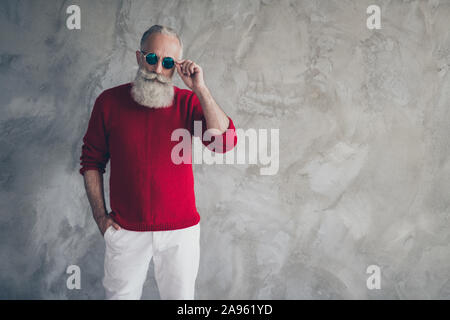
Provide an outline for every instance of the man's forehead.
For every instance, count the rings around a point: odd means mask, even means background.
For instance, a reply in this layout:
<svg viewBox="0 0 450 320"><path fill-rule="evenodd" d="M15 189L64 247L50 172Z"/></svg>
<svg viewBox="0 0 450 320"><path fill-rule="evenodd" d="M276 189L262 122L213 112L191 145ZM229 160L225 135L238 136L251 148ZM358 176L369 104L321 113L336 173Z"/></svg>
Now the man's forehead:
<svg viewBox="0 0 450 320"><path fill-rule="evenodd" d="M177 38L176 37L163 34L155 33L148 38L144 47L144 52L153 52L160 56L169 56L174 57L178 55L180 50L180 46Z"/></svg>

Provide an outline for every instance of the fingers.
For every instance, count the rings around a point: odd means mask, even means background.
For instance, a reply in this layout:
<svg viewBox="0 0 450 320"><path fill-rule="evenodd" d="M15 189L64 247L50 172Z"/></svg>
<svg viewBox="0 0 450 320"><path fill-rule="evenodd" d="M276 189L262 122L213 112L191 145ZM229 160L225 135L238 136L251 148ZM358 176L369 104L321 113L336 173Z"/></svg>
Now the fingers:
<svg viewBox="0 0 450 320"><path fill-rule="evenodd" d="M199 71L199 66L192 61L190 60L180 60L176 62L177 70L178 72L179 70L180 75L182 74L185 76L190 76L194 74Z"/></svg>
<svg viewBox="0 0 450 320"><path fill-rule="evenodd" d="M186 76L190 76L189 67L190 66L192 62L189 60L185 62L182 66L183 74Z"/></svg>
<svg viewBox="0 0 450 320"><path fill-rule="evenodd" d="M181 66L181 64L176 64L176 69L179 75L182 76L183 72Z"/></svg>
<svg viewBox="0 0 450 320"><path fill-rule="evenodd" d="M106 226L105 231L112 225L116 230L120 230L121 229L120 225L119 225L110 217L108 217L108 220L110 220L106 222Z"/></svg>
<svg viewBox="0 0 450 320"><path fill-rule="evenodd" d="M180 64L176 64L177 70L181 77L181 75L186 75L186 73L184 69L185 69L184 66L184 64L182 63L178 63Z"/></svg>
<svg viewBox="0 0 450 320"><path fill-rule="evenodd" d="M177 71L179 71L181 76L181 74L186 75L186 71L185 68L187 60L183 60L185 59L177 61L176 62Z"/></svg>
<svg viewBox="0 0 450 320"><path fill-rule="evenodd" d="M121 228L117 223L113 222L112 224L113 226L116 230L120 230Z"/></svg>

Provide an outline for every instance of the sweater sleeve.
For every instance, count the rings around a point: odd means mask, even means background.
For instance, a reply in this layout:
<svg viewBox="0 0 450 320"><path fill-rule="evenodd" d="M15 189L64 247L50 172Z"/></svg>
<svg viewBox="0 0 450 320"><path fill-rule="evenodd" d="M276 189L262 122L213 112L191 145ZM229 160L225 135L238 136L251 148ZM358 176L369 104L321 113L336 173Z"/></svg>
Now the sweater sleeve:
<svg viewBox="0 0 450 320"><path fill-rule="evenodd" d="M105 173L105 168L110 156L109 152L108 137L109 136L107 131L106 120L104 109L104 102L103 95L100 95L95 102L88 125L87 131L84 136L80 161L81 168L78 172L84 176L84 172L91 169L98 170L101 174Z"/></svg>
<svg viewBox="0 0 450 320"><path fill-rule="evenodd" d="M210 134L211 140L205 133L207 129L206 119L203 112L202 107L198 98L196 94L192 92L189 98L188 102L189 106L189 110L192 112L191 117L190 129L191 135L199 137L203 144L209 149L214 152L221 153L225 153L230 150L234 148L237 143L237 138L236 129L234 125L233 121L228 115L229 123L228 128L221 134ZM201 121L201 131L195 129L200 127L200 124L195 125L195 121Z"/></svg>

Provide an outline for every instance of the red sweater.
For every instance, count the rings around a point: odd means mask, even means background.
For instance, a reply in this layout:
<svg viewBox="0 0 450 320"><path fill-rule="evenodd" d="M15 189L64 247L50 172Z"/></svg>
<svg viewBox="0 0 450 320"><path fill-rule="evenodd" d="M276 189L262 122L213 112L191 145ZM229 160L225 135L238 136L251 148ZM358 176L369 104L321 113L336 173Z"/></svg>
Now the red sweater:
<svg viewBox="0 0 450 320"><path fill-rule="evenodd" d="M136 231L153 231L178 229L196 225L201 219L196 207L192 164L174 164L171 159L172 148L182 140L171 141L171 133L178 128L185 128L194 136L194 121L202 121L202 136L206 129L206 123L198 97L190 90L174 87L174 103L168 108L149 108L141 105L134 101L130 94L131 82L103 91L96 100L91 115L86 133L83 140L80 175L91 168L103 174L107 163L110 159L110 216L123 228ZM223 153L235 147L237 140L233 120L229 117L229 128L221 135L215 135L211 141L201 140L203 144L213 151ZM219 151L207 146L213 142L217 146L221 142ZM188 151L191 160L192 140Z"/></svg>

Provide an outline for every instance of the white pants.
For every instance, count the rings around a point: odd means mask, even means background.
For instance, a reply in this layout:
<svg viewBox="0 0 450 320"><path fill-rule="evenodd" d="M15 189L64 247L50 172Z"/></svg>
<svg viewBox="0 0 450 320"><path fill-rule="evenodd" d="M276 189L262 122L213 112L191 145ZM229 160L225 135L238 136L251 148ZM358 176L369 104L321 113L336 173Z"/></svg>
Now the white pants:
<svg viewBox="0 0 450 320"><path fill-rule="evenodd" d="M161 299L171 299L175 300L188 299L194 299L195 283L199 267L200 249L200 223L187 228L164 231L150 231L140 232L123 229L117 230L111 226L106 230L104 236L106 247L104 266L104 277L102 282L105 289L106 299L132 299L137 300L141 298L143 286L146 279L150 261L153 256L155 276Z"/></svg>

